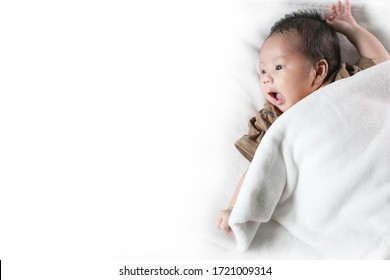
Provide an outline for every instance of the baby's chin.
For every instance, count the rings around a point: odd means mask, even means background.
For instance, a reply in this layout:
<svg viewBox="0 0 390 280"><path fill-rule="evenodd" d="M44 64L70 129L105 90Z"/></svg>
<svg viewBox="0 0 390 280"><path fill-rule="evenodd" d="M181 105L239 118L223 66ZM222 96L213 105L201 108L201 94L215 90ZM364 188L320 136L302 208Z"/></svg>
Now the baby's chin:
<svg viewBox="0 0 390 280"><path fill-rule="evenodd" d="M286 101L280 104L277 104L270 102L272 104L276 107L282 112L283 112L283 113L289 109L294 106L294 104L290 104L290 103Z"/></svg>

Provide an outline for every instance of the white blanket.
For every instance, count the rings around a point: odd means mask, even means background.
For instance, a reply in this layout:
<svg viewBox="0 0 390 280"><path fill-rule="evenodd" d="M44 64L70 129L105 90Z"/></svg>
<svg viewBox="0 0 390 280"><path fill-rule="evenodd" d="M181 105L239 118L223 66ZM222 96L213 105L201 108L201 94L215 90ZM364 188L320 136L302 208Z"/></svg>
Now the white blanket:
<svg viewBox="0 0 390 280"><path fill-rule="evenodd" d="M247 175L230 220L236 241L236 247L242 251L247 251L260 225L274 219L298 239L329 258L346 258L357 259L368 258L381 259L390 258L390 60L361 72L350 78L336 82L317 91L297 104L282 115L273 125L267 133L258 149Z"/></svg>

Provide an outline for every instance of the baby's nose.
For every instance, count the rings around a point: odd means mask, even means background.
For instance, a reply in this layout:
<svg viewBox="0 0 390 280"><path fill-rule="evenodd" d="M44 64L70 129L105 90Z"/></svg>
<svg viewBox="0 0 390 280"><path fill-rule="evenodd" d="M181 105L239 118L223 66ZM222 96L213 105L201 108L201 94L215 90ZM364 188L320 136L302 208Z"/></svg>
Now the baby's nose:
<svg viewBox="0 0 390 280"><path fill-rule="evenodd" d="M273 83L274 81L273 77L271 76L273 75L266 74L262 76L262 81L264 84Z"/></svg>

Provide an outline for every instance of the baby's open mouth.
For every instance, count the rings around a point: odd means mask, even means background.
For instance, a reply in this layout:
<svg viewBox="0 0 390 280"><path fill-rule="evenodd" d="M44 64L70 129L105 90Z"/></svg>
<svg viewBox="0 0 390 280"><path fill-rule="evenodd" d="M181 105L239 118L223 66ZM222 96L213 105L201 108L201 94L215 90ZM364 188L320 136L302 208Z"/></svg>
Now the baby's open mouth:
<svg viewBox="0 0 390 280"><path fill-rule="evenodd" d="M280 104L284 102L284 98L283 95L277 92L269 92L268 95L272 97L276 104Z"/></svg>

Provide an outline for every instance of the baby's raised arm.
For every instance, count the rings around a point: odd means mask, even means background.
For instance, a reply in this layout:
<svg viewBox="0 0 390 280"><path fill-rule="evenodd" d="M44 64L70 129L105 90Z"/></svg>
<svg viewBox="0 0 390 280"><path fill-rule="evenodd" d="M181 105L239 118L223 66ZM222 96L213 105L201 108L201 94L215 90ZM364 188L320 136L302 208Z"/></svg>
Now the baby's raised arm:
<svg viewBox="0 0 390 280"><path fill-rule="evenodd" d="M327 23L335 28L335 30L345 35L351 43L355 46L358 51L360 55L371 59L377 64L390 59L390 55L381 42L371 33L363 27L358 24L353 17L351 11L350 4L350 0L345 0L345 6L342 5L341 1L338 1L337 4L332 4L329 12L327 18Z"/></svg>

